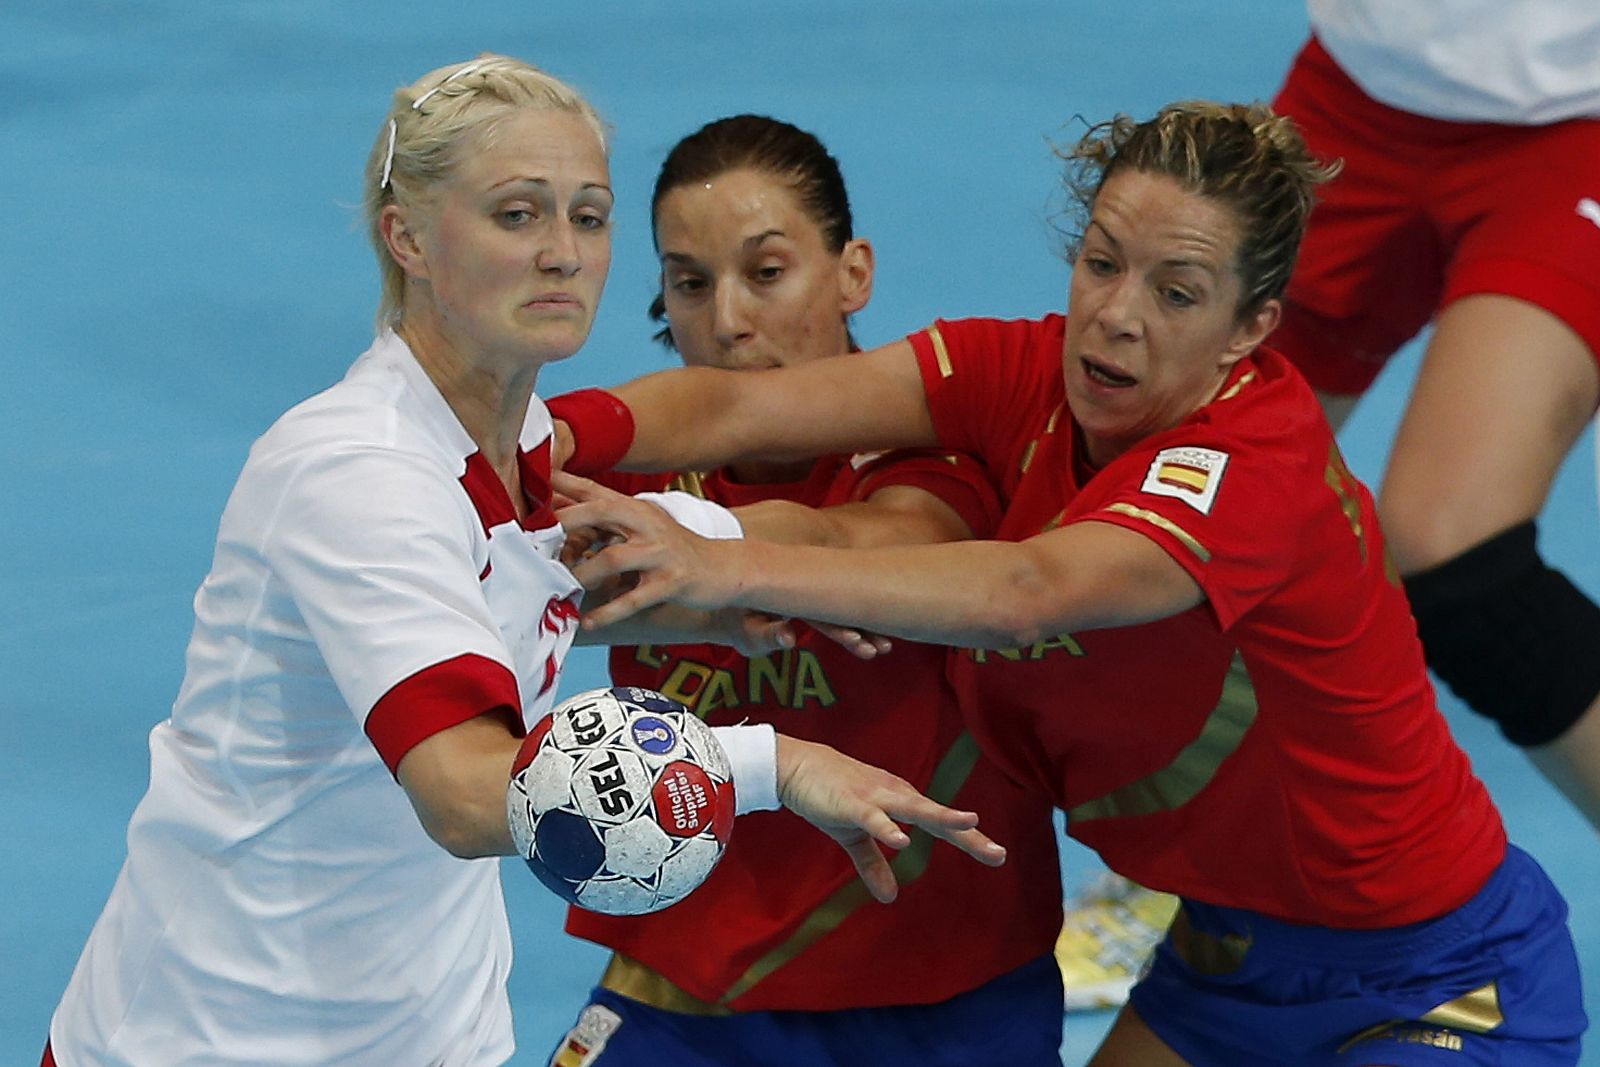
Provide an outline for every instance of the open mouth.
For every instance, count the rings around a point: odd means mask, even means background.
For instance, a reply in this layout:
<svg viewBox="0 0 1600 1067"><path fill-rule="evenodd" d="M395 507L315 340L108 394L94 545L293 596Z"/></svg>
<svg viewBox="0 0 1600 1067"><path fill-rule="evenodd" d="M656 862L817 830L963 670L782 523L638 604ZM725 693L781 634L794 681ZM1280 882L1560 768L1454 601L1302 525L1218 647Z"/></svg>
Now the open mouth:
<svg viewBox="0 0 1600 1067"><path fill-rule="evenodd" d="M1117 372L1105 365L1081 356L1080 361L1084 368L1087 377L1092 381L1109 387L1122 388L1133 386L1137 383L1137 379Z"/></svg>

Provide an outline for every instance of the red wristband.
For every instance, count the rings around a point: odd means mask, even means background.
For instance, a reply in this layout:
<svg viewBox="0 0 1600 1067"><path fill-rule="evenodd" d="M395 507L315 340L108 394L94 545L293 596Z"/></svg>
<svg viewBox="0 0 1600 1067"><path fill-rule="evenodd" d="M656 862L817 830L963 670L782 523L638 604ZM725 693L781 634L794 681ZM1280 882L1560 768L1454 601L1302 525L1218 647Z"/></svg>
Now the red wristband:
<svg viewBox="0 0 1600 1067"><path fill-rule="evenodd" d="M574 451L563 466L566 471L583 476L593 476L613 469L627 453L635 437L635 424L631 411L621 399L603 389L590 388L573 391L550 399L546 405L553 419L566 421L574 438Z"/></svg>

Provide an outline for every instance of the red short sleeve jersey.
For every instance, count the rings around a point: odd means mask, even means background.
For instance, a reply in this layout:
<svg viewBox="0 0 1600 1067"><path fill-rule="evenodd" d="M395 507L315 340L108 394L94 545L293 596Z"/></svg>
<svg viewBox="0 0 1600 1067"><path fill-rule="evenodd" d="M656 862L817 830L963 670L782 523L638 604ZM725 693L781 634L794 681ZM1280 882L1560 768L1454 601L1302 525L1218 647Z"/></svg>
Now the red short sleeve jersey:
<svg viewBox="0 0 1600 1067"><path fill-rule="evenodd" d="M942 443L982 456L1007 497L999 537L1015 541L1077 521L1109 522L1151 538L1194 578L1207 598L1195 609L1146 625L1057 635L1026 649L954 652L950 672L977 736L1013 775L1048 790L1068 817L1068 831L1099 851L1113 868L1147 885L1208 902L1256 910L1291 921L1357 928L1398 925L1439 915L1471 897L1500 860L1506 839L1497 813L1437 711L1407 602L1386 553L1369 492L1349 474L1309 388L1278 354L1262 350L1236 367L1216 398L1177 427L1148 438L1098 472L1089 468L1064 398L1060 363L1064 317L1038 321L945 321L912 336Z"/></svg>
<svg viewBox="0 0 1600 1067"><path fill-rule="evenodd" d="M675 906L655 915L618 918L571 909L567 930L636 958L696 997L742 1010L827 1010L942 1001L1050 952L1061 921L1060 876L1049 799L1023 789L985 758L965 728L945 676L945 650L905 641L874 661L860 661L826 639L807 631L794 649L750 659L722 646L640 646L613 649L610 666L616 683L656 688L687 704L712 725L764 721L795 737L819 741L898 774L938 799L979 812L986 832L1009 847L1008 863L993 870L920 833L894 863L902 893L889 908L871 902L839 846L787 811L742 816L723 858L704 886ZM860 499L889 484L921 486L956 508L980 536L989 535L998 517L996 494L975 461L938 452L821 459L803 482L769 485L735 484L720 472L707 475L610 475L607 482L628 493L678 487L732 507L778 497L820 507Z"/></svg>

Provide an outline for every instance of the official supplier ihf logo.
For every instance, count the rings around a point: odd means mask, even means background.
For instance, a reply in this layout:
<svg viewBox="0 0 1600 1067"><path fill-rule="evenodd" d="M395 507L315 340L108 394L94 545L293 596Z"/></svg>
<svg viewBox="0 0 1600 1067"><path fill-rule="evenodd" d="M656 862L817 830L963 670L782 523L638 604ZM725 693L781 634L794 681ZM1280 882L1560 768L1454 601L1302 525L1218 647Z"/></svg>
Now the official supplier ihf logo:
<svg viewBox="0 0 1600 1067"><path fill-rule="evenodd" d="M651 716L645 716L634 720L631 725L633 741L642 750L654 755L663 755L672 750L676 740L675 732L669 724L661 719Z"/></svg>

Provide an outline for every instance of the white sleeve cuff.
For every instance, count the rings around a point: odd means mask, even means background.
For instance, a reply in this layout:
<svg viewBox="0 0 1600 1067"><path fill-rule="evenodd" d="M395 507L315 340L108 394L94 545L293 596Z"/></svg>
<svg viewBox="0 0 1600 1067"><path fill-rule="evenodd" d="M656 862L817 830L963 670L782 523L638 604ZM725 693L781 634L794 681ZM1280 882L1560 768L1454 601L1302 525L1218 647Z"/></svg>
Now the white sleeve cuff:
<svg viewBox="0 0 1600 1067"><path fill-rule="evenodd" d="M635 494L635 498L655 504L667 512L676 522L700 536L712 539L741 539L743 535L742 526L731 510L719 504L679 491L643 492Z"/></svg>
<svg viewBox="0 0 1600 1067"><path fill-rule="evenodd" d="M713 727L712 731L722 745L731 766L736 800L736 815L742 815L755 811L774 810L780 807L777 791L776 732L770 724Z"/></svg>

